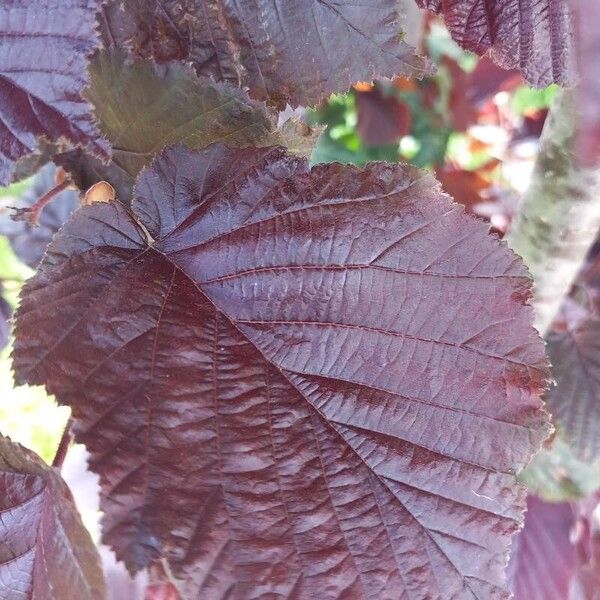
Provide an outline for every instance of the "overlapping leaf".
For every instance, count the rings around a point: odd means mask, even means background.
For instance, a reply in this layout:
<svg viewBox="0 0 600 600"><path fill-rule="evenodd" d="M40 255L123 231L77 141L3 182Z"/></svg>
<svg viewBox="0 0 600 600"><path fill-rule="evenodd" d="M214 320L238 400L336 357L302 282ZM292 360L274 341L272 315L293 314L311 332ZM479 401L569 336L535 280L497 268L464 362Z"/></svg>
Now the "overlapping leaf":
<svg viewBox="0 0 600 600"><path fill-rule="evenodd" d="M283 109L286 104L312 106L334 92L343 92L358 80L372 80L375 76L420 75L431 69L426 60L415 56L414 49L401 40L401 26L397 0L363 0L360 4L350 0L253 0L241 2L205 0L124 0L125 14L114 3L103 16L102 23L107 41L116 40L116 45L128 44L138 56L155 58L158 62L183 59L192 61L199 73L249 88L251 96Z"/></svg>
<svg viewBox="0 0 600 600"><path fill-rule="evenodd" d="M394 94L393 90L381 89L381 85L369 90L356 90L356 105L358 117L357 130L363 142L369 145L382 145L395 143L403 136L410 132L411 116L409 107Z"/></svg>
<svg viewBox="0 0 600 600"><path fill-rule="evenodd" d="M6 212L0 216L0 234L7 237L16 256L24 263L33 268L37 267L49 243L54 235L66 221L68 217L78 205L79 201L77 193L71 190L66 190L58 194L55 198L41 213L39 226L35 227L23 221L14 222ZM55 183L56 166L49 164L44 166L35 178L32 184L14 204L18 207L29 207L44 194L54 187Z"/></svg>
<svg viewBox="0 0 600 600"><path fill-rule="evenodd" d="M594 494L582 501L569 503L547 503L533 496L528 496L525 526L516 537L508 570L508 578L516 600L594 600L600 597L600 513L598 509L598 495Z"/></svg>
<svg viewBox="0 0 600 600"><path fill-rule="evenodd" d="M571 544L570 533L575 524L574 512L569 503L547 503L533 496L528 496L525 526L516 537L512 547L511 560L508 570L509 581L516 600L567 600L570 582L577 570L576 548Z"/></svg>
<svg viewBox="0 0 600 600"><path fill-rule="evenodd" d="M547 400L552 413L563 434L579 457L586 459L600 459L600 319L590 315L579 320L565 319L560 330L549 332L547 350L553 366L553 374L556 384L549 392Z"/></svg>
<svg viewBox="0 0 600 600"><path fill-rule="evenodd" d="M80 519L67 486L55 470L45 465L42 460L30 451L4 437L0 437L0 597L9 600L28 600L32 599L55 600L103 600L105 589L98 556L91 539Z"/></svg>
<svg viewBox="0 0 600 600"><path fill-rule="evenodd" d="M106 153L106 147L99 138L93 124L91 109L79 94L87 82L86 57L98 42L95 27L95 15L101 0L64 0L50 4L45 0L13 0L0 3L0 138L0 185L9 184L15 161L36 150L40 136L52 141L63 139L86 146L97 153Z"/></svg>
<svg viewBox="0 0 600 600"><path fill-rule="evenodd" d="M91 450L90 466L101 476L104 537L134 571L164 554L192 597L371 598L507 598L503 581L505 548L520 519L525 497L514 476L547 434L547 420L539 406L547 372L542 345L531 326L530 282L520 261L479 222L441 193L433 178L409 167L374 162L363 170L338 164L320 165L309 171L305 160L287 155L279 148L234 150L218 145L196 152L179 145L165 151L140 177L131 213L117 203L92 205L79 211L54 241L37 275L26 285L18 315L14 364L19 382L43 383L74 411L77 437Z"/></svg>
<svg viewBox="0 0 600 600"><path fill-rule="evenodd" d="M573 14L568 0L499 0L492 2L485 0L416 0L419 5L442 15L454 39L464 48L481 55L489 51L493 59L501 66L507 69L518 68L531 85L542 87L554 82L563 85L573 84L576 77Z"/></svg>
<svg viewBox="0 0 600 600"><path fill-rule="evenodd" d="M93 186L102 181L109 182L115 190L117 199L127 205L130 204L134 181L134 177L112 160L106 163L77 148L63 152L59 152L53 156L53 162L65 171L74 185L83 194Z"/></svg>
<svg viewBox="0 0 600 600"><path fill-rule="evenodd" d="M251 101L242 90L225 83L217 83L196 75L189 67L175 63L156 65L149 61L128 61L122 52L101 52L93 58L90 66L91 84L85 95L93 103L101 129L113 146L113 159L110 167L104 167L90 158L72 153L61 161L74 175L76 180L86 184L92 182L95 173L110 181L119 192L119 199L129 205L134 180L141 169L168 144L182 142L193 148L203 148L214 142L225 142L233 146L262 145L273 142L273 127L266 113L264 105Z"/></svg>

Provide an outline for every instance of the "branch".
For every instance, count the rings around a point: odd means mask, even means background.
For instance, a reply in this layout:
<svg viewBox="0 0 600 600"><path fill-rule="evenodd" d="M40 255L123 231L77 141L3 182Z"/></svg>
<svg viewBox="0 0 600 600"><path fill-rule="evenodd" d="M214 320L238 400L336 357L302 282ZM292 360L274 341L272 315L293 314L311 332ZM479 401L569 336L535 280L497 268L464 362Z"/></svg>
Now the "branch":
<svg viewBox="0 0 600 600"><path fill-rule="evenodd" d="M41 213L45 206L70 185L70 181L67 179L63 179L41 197L30 207L24 208L10 207L14 212L11 216L12 220L26 222L33 226L38 226Z"/></svg>
<svg viewBox="0 0 600 600"><path fill-rule="evenodd" d="M67 452L72 440L71 430L72 422L72 418L69 418L66 424L61 438L54 458L52 464L52 466L60 470L64 462Z"/></svg>
<svg viewBox="0 0 600 600"><path fill-rule="evenodd" d="M534 281L534 304L536 315L535 325L541 334L545 334L558 310L564 297L568 292L600 227L600 168L582 168L578 165L575 156L576 105L573 92L560 90L549 112L540 142L540 147L531 183L522 200L519 213L506 239L513 250L522 257L532 273Z"/></svg>

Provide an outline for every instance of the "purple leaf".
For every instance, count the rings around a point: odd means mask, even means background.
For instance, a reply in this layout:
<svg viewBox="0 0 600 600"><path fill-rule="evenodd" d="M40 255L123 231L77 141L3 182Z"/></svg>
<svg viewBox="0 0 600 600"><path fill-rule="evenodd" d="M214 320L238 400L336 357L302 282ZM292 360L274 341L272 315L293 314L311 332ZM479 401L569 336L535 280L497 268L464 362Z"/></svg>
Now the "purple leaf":
<svg viewBox="0 0 600 600"><path fill-rule="evenodd" d="M103 600L105 592L99 558L89 534L83 525L75 507L69 490L57 471L48 466L34 453L4 437L0 437L0 567L0 598L12 600Z"/></svg>
<svg viewBox="0 0 600 600"><path fill-rule="evenodd" d="M530 281L520 260L479 222L443 194L434 178L408 166L374 163L363 169L333 163L314 167L278 148L234 150L218 144L196 152L179 145L168 149L139 177L131 212L118 203L93 205L78 211L54 241L36 276L25 285L17 318L14 363L18 381L41 384L74 410L76 436L91 452L90 466L101 478L104 538L134 572L165 556L192 598L248 597L315 598L327 590L327 598L508 597L504 582L504 555L524 509L524 490L514 479L547 434L549 425L539 399L548 375L542 344L531 325Z"/></svg>
<svg viewBox="0 0 600 600"><path fill-rule="evenodd" d="M532 86L543 87L553 83L564 85L573 84L576 78L574 31L573 15L568 0L496 0L492 2L485 0L416 0L419 5L442 15L452 36L463 48L481 55L489 51L495 62L506 69L518 69Z"/></svg>
<svg viewBox="0 0 600 600"><path fill-rule="evenodd" d="M38 148L38 138L43 137L51 141L66 140L74 144L80 144L97 154L106 155L107 147L96 132L90 108L80 95L87 82L86 57L96 45L95 15L101 0L63 0L49 4L46 0L11 0L0 3L0 96L2 100L0 108L0 186L10 183L15 162Z"/></svg>
<svg viewBox="0 0 600 600"><path fill-rule="evenodd" d="M561 432L575 453L581 458L587 461L600 458L600 319L590 314L583 316L574 316L575 311L563 311L563 316L555 323L555 327L547 336L547 349L552 365L552 374L557 384L547 393L548 405Z"/></svg>
<svg viewBox="0 0 600 600"><path fill-rule="evenodd" d="M375 76L389 77L400 74L421 76L433 70L427 60L415 55L415 50L401 40L401 25L397 0L363 0L359 3L352 0L247 0L243 2L216 2L208 0L125 0L125 14L120 13L114 1L102 15L102 27L105 38L118 46L129 46L137 56L154 58L158 62L187 59L193 63L198 73L246 87L254 98L264 100L282 110L288 103L294 107L314 105L334 92L344 92L358 80L372 80Z"/></svg>
<svg viewBox="0 0 600 600"><path fill-rule="evenodd" d="M570 532L575 523L574 513L569 503L548 503L530 495L527 500L527 509L524 527L516 537L512 547L511 559L507 572L510 585L516 600L567 600L570 582L577 569L576 549L570 542Z"/></svg>
<svg viewBox="0 0 600 600"><path fill-rule="evenodd" d="M507 572L508 578L515 600L595 600L600 597L600 514L597 493L583 500L571 503L547 503L533 496L528 496L525 526L516 537L512 547L512 554Z"/></svg>

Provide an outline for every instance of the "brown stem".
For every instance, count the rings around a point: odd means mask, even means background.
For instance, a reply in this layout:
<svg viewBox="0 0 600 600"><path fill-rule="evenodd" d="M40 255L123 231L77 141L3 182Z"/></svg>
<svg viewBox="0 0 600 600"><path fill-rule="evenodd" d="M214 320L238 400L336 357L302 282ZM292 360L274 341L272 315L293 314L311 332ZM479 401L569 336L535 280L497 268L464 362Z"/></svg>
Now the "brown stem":
<svg viewBox="0 0 600 600"><path fill-rule="evenodd" d="M69 179L65 179L57 184L37 200L31 207L25 208L20 208L10 207L15 211L11 216L12 219L16 221L25 221L34 226L38 225L41 212L46 205L56 196L70 185Z"/></svg>
<svg viewBox="0 0 600 600"><path fill-rule="evenodd" d="M54 458L52 464L52 466L60 470L63 464L69 447L72 440L71 430L72 422L72 418L69 418L66 424L61 438Z"/></svg>

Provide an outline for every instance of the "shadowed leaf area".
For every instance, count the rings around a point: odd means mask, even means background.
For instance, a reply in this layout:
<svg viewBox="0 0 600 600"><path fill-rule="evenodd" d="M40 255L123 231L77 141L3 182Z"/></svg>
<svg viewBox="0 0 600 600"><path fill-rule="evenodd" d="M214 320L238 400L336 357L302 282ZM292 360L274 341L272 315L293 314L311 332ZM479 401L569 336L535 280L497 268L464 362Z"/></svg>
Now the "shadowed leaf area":
<svg viewBox="0 0 600 600"><path fill-rule="evenodd" d="M87 82L86 57L98 43L95 27L95 15L101 0L62 0L53 4L51 8L46 0L11 0L0 5L0 126L0 185L10 184L15 162L37 149L40 136L52 141L64 139L72 143L85 145L96 154L106 155L107 149L105 143L99 139L93 123L91 108L80 95Z"/></svg>
<svg viewBox="0 0 600 600"><path fill-rule="evenodd" d="M43 384L74 412L76 437L91 450L90 466L101 477L104 538L134 572L164 555L188 596L199 598L378 598L506 598L504 563L507 546L520 521L526 498L514 479L547 434L548 423L539 398L548 374L542 344L531 325L530 281L520 259L445 194L432 177L408 166L373 163L362 169L333 163L314 167L276 147L236 150L218 144L198 152L179 145L167 149L140 175L130 212L119 203L97 204L79 210L55 238L36 276L25 285L17 318L14 363L18 381Z"/></svg>
<svg viewBox="0 0 600 600"><path fill-rule="evenodd" d="M104 583L98 555L93 543L76 510L69 490L57 471L49 467L34 453L0 435L0 546L0 587L3 598L14 600L29 600L33 598L48 600L102 600L105 596Z"/></svg>
<svg viewBox="0 0 600 600"><path fill-rule="evenodd" d="M391 93L387 93L376 87L368 91L355 91L358 117L357 130L364 143L370 145L380 145L391 144L398 141L402 137L410 132L411 116L408 106Z"/></svg>
<svg viewBox="0 0 600 600"><path fill-rule="evenodd" d="M226 83L216 83L206 78L197 76L191 68L175 63L156 65L149 61L128 60L121 51L97 53L90 63L91 84L84 94L94 105L100 128L113 147L113 159L109 166L77 150L60 155L56 161L71 174L78 185L84 190L101 180L109 181L117 191L118 199L129 206L135 178L143 167L168 144L183 142L191 148L203 148L214 142L227 142L230 146L265 145L275 143L274 127L268 117L264 105L250 100L242 90Z"/></svg>
<svg viewBox="0 0 600 600"><path fill-rule="evenodd" d="M576 80L574 30L574 18L568 0L499 0L492 2L485 0L416 0L419 6L429 9L443 16L444 20L454 39L465 49L482 55L488 51L495 62L506 69L519 69L528 83L539 88L554 83L565 85L573 84Z"/></svg>
<svg viewBox="0 0 600 600"><path fill-rule="evenodd" d="M428 61L415 55L415 50L401 40L402 25L397 0L367 0L357 3L352 0L255 0L240 2L205 0L124 0L124 12L115 0L104 9L100 23L107 47L128 47L137 56L163 62L173 60L190 60L198 73L249 88L251 96L282 109L289 103L292 107L314 105L332 93L345 91L358 80L372 80L374 76L413 75L420 76L432 70Z"/></svg>

